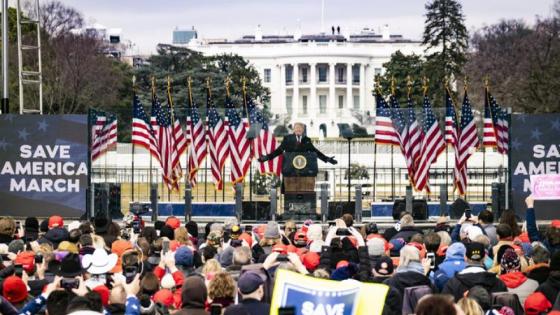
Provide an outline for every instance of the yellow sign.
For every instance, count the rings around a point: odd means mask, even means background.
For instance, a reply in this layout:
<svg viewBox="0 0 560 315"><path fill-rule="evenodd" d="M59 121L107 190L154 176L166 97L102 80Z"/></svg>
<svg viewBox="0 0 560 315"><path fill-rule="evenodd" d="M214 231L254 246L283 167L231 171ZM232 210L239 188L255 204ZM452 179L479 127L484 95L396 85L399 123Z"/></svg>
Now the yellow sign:
<svg viewBox="0 0 560 315"><path fill-rule="evenodd" d="M300 170L306 167L307 163L307 160L305 156L303 155L298 155L296 156L295 156L292 162L293 165L296 169Z"/></svg>
<svg viewBox="0 0 560 315"><path fill-rule="evenodd" d="M365 314L378 315L382 314L385 300L389 287L383 284L364 283L353 280L339 281L320 279L281 269L276 271L275 281L273 295L271 303L271 315L278 315L278 308L283 307L295 307L295 315L302 315L331 314L336 315L354 315Z"/></svg>

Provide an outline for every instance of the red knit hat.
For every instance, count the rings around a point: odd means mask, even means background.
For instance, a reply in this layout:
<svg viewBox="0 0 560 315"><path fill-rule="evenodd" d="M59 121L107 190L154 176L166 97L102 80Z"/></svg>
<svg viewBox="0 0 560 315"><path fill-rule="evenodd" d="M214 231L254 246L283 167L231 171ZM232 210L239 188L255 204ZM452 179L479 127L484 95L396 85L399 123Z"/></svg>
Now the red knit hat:
<svg viewBox="0 0 560 315"><path fill-rule="evenodd" d="M340 260L336 265L336 269L343 267L345 267L349 265L349 262L346 260Z"/></svg>
<svg viewBox="0 0 560 315"><path fill-rule="evenodd" d="M16 256L15 263L17 265L22 265L23 269L27 272L32 274L35 270L35 253L31 251L27 251L21 253Z"/></svg>
<svg viewBox="0 0 560 315"><path fill-rule="evenodd" d="M306 269L311 272L315 270L319 264L320 262L320 255L317 253L313 252L309 252L305 254L301 257L303 265L307 268Z"/></svg>
<svg viewBox="0 0 560 315"><path fill-rule="evenodd" d="M525 301L525 311L527 315L538 315L549 310L553 305L549 302L544 294L540 292L535 292L527 297Z"/></svg>
<svg viewBox="0 0 560 315"><path fill-rule="evenodd" d="M54 215L56 216L51 216L48 221L48 227L49 229L55 227L63 227L64 225L63 218L60 216Z"/></svg>
<svg viewBox="0 0 560 315"><path fill-rule="evenodd" d="M168 307L174 304L174 299L172 291L168 289L161 289L155 293L153 297L153 301L156 303L160 303L165 306Z"/></svg>
<svg viewBox="0 0 560 315"><path fill-rule="evenodd" d="M252 237L248 233L244 232L240 234L238 238L239 239L243 241L247 242L248 246L252 248L253 241Z"/></svg>
<svg viewBox="0 0 560 315"><path fill-rule="evenodd" d="M92 291L96 292L100 295L102 304L103 306L107 306L109 303L110 292L108 288L104 285L100 285L98 286L94 287Z"/></svg>
<svg viewBox="0 0 560 315"><path fill-rule="evenodd" d="M173 229L176 229L180 227L181 225L181 221L177 218L173 216L166 218L165 224Z"/></svg>
<svg viewBox="0 0 560 315"><path fill-rule="evenodd" d="M24 301L28 296L27 286L25 284L22 279L16 276L9 276L4 280L3 285L3 295L9 302L14 303L18 303Z"/></svg>
<svg viewBox="0 0 560 315"><path fill-rule="evenodd" d="M128 250L133 249L132 243L128 241L124 240L117 240L112 243L111 249L112 253L115 253L118 257L117 263L113 269L110 272L117 273L122 271L122 254Z"/></svg>

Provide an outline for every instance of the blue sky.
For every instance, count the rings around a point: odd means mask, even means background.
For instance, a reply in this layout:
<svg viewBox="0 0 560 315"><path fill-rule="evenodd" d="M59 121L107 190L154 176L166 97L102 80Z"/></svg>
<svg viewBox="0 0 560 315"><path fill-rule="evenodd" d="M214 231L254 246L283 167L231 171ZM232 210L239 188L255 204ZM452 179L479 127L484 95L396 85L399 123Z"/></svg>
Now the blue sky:
<svg viewBox="0 0 560 315"><path fill-rule="evenodd" d="M175 26L186 27L195 26L202 38L223 38L234 39L246 34L253 34L257 24L261 24L265 34L279 34L292 33L297 29L298 21L304 34L320 32L321 0L160 0L156 1L136 0L97 0L93 1L75 0L62 0L67 4L76 8L83 13L88 23L99 23L111 28L123 28L123 37L136 42L138 53L149 53L155 51L156 43L170 43ZM376 29L388 23L392 34L401 34L408 38L419 39L422 33L426 0L325 0L325 25L329 30L331 25L340 25L343 32L356 32L365 27ZM534 22L536 16L551 17L554 0L462 0L468 31L497 22L501 19L522 19L530 24Z"/></svg>

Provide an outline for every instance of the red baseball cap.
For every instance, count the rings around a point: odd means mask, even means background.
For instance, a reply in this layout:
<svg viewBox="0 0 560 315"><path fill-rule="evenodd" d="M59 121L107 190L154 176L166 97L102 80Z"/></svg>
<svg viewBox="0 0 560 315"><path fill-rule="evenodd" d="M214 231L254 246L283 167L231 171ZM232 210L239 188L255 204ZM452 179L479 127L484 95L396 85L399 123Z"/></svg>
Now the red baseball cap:
<svg viewBox="0 0 560 315"><path fill-rule="evenodd" d="M555 228L560 228L560 220L552 220L551 222L551 226Z"/></svg>
<svg viewBox="0 0 560 315"><path fill-rule="evenodd" d="M318 253L312 252L308 252L301 257L303 265L305 266L308 271L313 271L316 269L320 262L320 256Z"/></svg>
<svg viewBox="0 0 560 315"><path fill-rule="evenodd" d="M177 218L173 216L166 218L165 224L173 229L179 228L181 225L181 221Z"/></svg>
<svg viewBox="0 0 560 315"><path fill-rule="evenodd" d="M287 247L285 245L281 244L277 244L272 247L272 252L277 252L281 254L286 254L287 252Z"/></svg>
<svg viewBox="0 0 560 315"><path fill-rule="evenodd" d="M9 302L14 303L18 303L24 301L28 296L27 286L25 284L22 279L16 276L9 276L4 280L3 285L3 295Z"/></svg>
<svg viewBox="0 0 560 315"><path fill-rule="evenodd" d="M60 216L54 215L56 216L53 216L49 217L48 223L48 227L49 229L55 227L63 227L64 225L63 218Z"/></svg>
<svg viewBox="0 0 560 315"><path fill-rule="evenodd" d="M21 253L16 256L15 263L17 265L22 265L23 269L27 272L32 274L35 270L35 253L32 251L27 251Z"/></svg>
<svg viewBox="0 0 560 315"><path fill-rule="evenodd" d="M349 262L346 260L343 260L339 261L336 265L336 269L343 267L345 267L349 265Z"/></svg>
<svg viewBox="0 0 560 315"><path fill-rule="evenodd" d="M526 315L537 315L548 311L553 305L549 302L544 294L540 292L535 292L527 297L524 304Z"/></svg>
<svg viewBox="0 0 560 315"><path fill-rule="evenodd" d="M171 290L167 289L161 289L155 293L153 297L153 301L157 303L160 303L167 307L173 305L174 301L173 294Z"/></svg>
<svg viewBox="0 0 560 315"><path fill-rule="evenodd" d="M103 306L107 306L109 303L110 292L108 288L104 285L100 285L98 286L94 287L92 291L96 292L100 295L102 304Z"/></svg>
<svg viewBox="0 0 560 315"><path fill-rule="evenodd" d="M238 238L239 239L243 241L247 242L248 246L251 247L252 247L253 241L252 237L248 233L244 232L240 234Z"/></svg>

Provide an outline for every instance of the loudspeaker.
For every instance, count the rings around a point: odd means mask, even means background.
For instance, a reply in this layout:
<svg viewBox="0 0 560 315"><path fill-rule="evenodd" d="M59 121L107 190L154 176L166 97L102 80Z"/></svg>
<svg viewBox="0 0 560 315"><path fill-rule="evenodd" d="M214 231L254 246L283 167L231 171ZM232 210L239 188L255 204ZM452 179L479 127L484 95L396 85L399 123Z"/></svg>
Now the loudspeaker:
<svg viewBox="0 0 560 315"><path fill-rule="evenodd" d="M501 217L502 212L505 210L505 184L501 183L492 183L492 212L497 215L496 216L497 218Z"/></svg>
<svg viewBox="0 0 560 315"><path fill-rule="evenodd" d="M400 220L400 217L401 213L406 211L406 203L405 199L396 199L393 205L392 216L394 220Z"/></svg>
<svg viewBox="0 0 560 315"><path fill-rule="evenodd" d="M461 198L457 198L450 206L449 211L449 215L451 219L456 219L454 220L460 219L463 214L467 208L471 208L468 202Z"/></svg>
<svg viewBox="0 0 560 315"><path fill-rule="evenodd" d="M424 199L413 200L412 215L414 220L427 220L428 218L428 205L426 200Z"/></svg>
<svg viewBox="0 0 560 315"><path fill-rule="evenodd" d="M345 214L351 214L354 218L355 216L355 201L348 202L346 201L335 201L333 202L329 202L328 206L328 210L327 219L330 220L334 220L341 217Z"/></svg>
<svg viewBox="0 0 560 315"><path fill-rule="evenodd" d="M118 219L123 218L123 215L121 211L121 185L119 184L109 184L109 193L108 198L109 204L108 204L110 216L114 219Z"/></svg>
<svg viewBox="0 0 560 315"><path fill-rule="evenodd" d="M270 201L258 201L254 202L244 201L242 203L242 220L266 221L271 220L270 209Z"/></svg>

